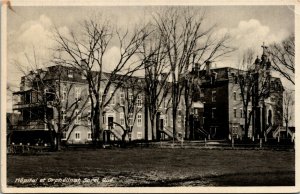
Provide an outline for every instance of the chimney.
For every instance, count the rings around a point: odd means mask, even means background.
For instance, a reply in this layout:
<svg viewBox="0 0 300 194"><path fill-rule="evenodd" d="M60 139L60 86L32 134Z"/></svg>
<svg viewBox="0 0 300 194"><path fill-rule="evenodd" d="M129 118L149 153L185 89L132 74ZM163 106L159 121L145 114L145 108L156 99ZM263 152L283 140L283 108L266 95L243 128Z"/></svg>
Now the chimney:
<svg viewBox="0 0 300 194"><path fill-rule="evenodd" d="M206 69L206 75L210 75L211 71L210 73L211 63L211 61L206 61L206 65L205 63Z"/></svg>
<svg viewBox="0 0 300 194"><path fill-rule="evenodd" d="M84 58L83 60L82 58L81 63L82 66L86 66L87 64L86 60Z"/></svg>

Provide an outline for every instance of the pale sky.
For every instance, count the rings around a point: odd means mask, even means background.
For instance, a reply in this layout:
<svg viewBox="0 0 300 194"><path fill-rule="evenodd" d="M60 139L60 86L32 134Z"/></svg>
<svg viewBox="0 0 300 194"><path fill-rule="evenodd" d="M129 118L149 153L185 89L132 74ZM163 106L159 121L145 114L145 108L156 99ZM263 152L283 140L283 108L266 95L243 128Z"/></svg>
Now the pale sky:
<svg viewBox="0 0 300 194"><path fill-rule="evenodd" d="M8 76L8 84L16 91L20 81L21 74L17 68L13 65L13 60L23 61L26 66L24 53L31 54L34 46L37 55L41 61L48 61L51 57L51 52L48 50L56 44L51 38L51 31L54 25L59 28L62 32L67 32L77 26L79 22L94 14L102 14L111 20L111 22L120 26L132 26L139 22L147 21L151 18L153 13L160 8L157 6L106 6L96 6L90 7L86 6L68 7L48 7L37 6L33 7L27 6L14 6L15 13L8 10L8 74L13 76ZM206 12L206 25L210 25L217 24L216 30L222 32L229 32L232 37L231 44L239 49L229 57L214 64L218 67L227 66L236 67L241 53L248 47L253 48L261 55L261 46L264 41L267 45L274 42L279 42L286 38L290 33L294 33L294 13L291 7L283 6L194 6L195 10L199 8L199 12L205 10ZM113 47L107 51L110 59L108 63L113 61L115 52ZM286 83L283 79L283 84L289 87Z"/></svg>

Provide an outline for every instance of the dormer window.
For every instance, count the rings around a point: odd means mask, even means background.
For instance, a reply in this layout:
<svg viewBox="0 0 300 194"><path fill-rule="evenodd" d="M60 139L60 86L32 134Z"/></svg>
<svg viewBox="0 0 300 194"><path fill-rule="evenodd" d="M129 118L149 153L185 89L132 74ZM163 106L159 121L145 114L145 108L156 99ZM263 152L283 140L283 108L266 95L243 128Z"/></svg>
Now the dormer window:
<svg viewBox="0 0 300 194"><path fill-rule="evenodd" d="M69 69L71 70L68 70L68 76L69 78L73 78L73 72L74 74L73 70Z"/></svg>
<svg viewBox="0 0 300 194"><path fill-rule="evenodd" d="M87 70L83 70L82 75L81 73L81 77L82 79L86 79L87 72L85 71Z"/></svg>

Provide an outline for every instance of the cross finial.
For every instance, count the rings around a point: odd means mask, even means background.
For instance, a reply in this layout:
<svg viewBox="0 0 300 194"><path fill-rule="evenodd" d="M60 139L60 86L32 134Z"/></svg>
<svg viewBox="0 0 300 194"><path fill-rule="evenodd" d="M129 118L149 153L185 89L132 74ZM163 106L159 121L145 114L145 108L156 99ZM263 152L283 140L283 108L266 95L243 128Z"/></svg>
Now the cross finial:
<svg viewBox="0 0 300 194"><path fill-rule="evenodd" d="M266 51L268 47L264 45L266 44L265 43L264 41L262 46L261 46L263 49L263 55L267 54L266 53Z"/></svg>

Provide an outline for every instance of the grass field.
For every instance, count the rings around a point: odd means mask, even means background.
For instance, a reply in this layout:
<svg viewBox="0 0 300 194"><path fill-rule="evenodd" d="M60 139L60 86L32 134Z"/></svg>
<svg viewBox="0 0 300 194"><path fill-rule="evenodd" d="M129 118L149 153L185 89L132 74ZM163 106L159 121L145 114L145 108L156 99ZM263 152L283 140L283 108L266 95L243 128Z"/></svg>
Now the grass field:
<svg viewBox="0 0 300 194"><path fill-rule="evenodd" d="M211 150L189 149L157 149L136 148L132 149L116 149L108 150L104 149L90 150L73 150L48 153L44 153L37 155L7 155L7 174L9 186L25 187L40 186L53 186L57 187L64 186L290 186L295 185L295 151L254 150Z"/></svg>

